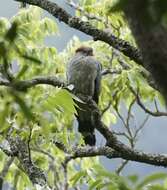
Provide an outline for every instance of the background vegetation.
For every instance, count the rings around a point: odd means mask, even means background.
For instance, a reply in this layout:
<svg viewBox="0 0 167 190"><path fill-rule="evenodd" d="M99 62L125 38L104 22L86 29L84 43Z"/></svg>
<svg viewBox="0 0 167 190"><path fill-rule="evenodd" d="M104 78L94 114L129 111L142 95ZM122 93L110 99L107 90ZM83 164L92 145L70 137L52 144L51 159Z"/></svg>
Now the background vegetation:
<svg viewBox="0 0 167 190"><path fill-rule="evenodd" d="M44 42L46 37L58 33L58 26L53 20L42 16L42 9L32 6L25 8L20 8L19 12L9 20L5 18L0 18L0 97L0 138L1 158L0 189L2 189L3 183L7 181L16 189L76 189L142 190L167 190L167 173L156 173L139 180L137 175L122 176L121 172L129 161L136 161L166 167L167 159L164 155L153 155L135 151L135 146L140 132L147 123L150 115L154 117L167 116L165 105L166 93L161 84L156 82L154 76L143 64L143 59L137 48L135 37L131 32L124 11L127 1L120 1L116 3L108 1L85 0L78 3L69 0L67 4L76 10L76 15L83 26L76 25L81 32L86 27L96 32L95 28L105 33L93 34L94 40L82 42L74 36L61 53L54 47L47 47ZM108 138L102 133L105 138L99 136L97 147L86 147L81 136L76 130L76 123L74 115L76 113L74 99L80 101L69 90L65 83L66 79L65 68L76 48L83 44L93 47L97 59L102 63L103 69L102 87L99 105L102 123L109 132ZM153 22L154 27L159 22L166 28L166 12L163 8L166 2L155 4L147 1L143 4L151 11L146 26ZM122 162L115 171L109 171L104 168L100 159L102 155L109 158L123 158ZM145 120L136 123L136 114L134 110L138 106L146 113ZM111 134L124 141L126 145L122 144L116 139L110 148L104 145L111 139ZM65 17L62 17L61 10L56 15L60 21L66 22ZM112 126L121 121L122 129L116 129ZM70 24L74 27L76 23L71 19ZM35 4L31 0L26 3ZM156 4L159 10L155 9ZM100 40L98 34L102 36ZM109 43L104 43L109 39Z"/></svg>

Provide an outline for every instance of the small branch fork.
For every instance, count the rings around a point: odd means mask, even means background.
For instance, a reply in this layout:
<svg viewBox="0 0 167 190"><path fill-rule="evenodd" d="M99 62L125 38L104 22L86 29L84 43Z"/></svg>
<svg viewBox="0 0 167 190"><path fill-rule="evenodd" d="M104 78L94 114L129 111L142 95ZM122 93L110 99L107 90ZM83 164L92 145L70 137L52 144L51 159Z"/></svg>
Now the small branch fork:
<svg viewBox="0 0 167 190"><path fill-rule="evenodd" d="M149 115L147 115L143 122L139 126L137 125L135 116L132 111L132 109L136 101L136 97L135 97L130 104L127 113L127 118L125 118L121 115L120 111L116 108L115 109L118 116L122 122L125 130L125 132L113 133L116 134L118 136L124 136L128 141L131 148L132 149L136 148L135 147L136 141L137 143L137 138L139 133L144 127L149 118ZM116 172L117 174L121 174L120 173L123 169L128 163L128 160L124 160L117 169ZM130 126L132 120L133 121L135 125L132 129Z"/></svg>
<svg viewBox="0 0 167 190"><path fill-rule="evenodd" d="M140 162L158 166L162 166L167 167L167 157L163 155L148 154L134 150L133 150L117 140L115 136L102 124L99 129L101 131L103 130L105 134L105 130L106 131L110 133L109 136L112 138L110 142L108 140L108 146L100 147L99 148L95 147L74 148L71 152L72 153L67 154L64 164L66 164L72 160L78 158L90 157L101 156L105 156L110 159L117 158L122 158L128 161L128 160ZM113 144L111 146L111 142L112 140ZM64 151L63 148L62 151Z"/></svg>
<svg viewBox="0 0 167 190"><path fill-rule="evenodd" d="M139 89L138 88L137 93L131 86L130 88L131 92L133 93L136 98L137 102L138 105L142 108L145 113L147 113L152 116L156 117L167 116L167 112L163 112L159 111L157 105L155 101L155 105L156 111L155 112L150 110L142 103L139 93Z"/></svg>

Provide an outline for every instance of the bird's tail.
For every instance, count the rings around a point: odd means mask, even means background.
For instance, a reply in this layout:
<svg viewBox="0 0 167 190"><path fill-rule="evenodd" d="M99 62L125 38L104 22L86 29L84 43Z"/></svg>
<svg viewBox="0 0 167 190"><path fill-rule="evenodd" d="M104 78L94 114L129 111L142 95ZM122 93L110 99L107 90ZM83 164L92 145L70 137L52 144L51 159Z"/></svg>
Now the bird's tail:
<svg viewBox="0 0 167 190"><path fill-rule="evenodd" d="M94 146L96 142L96 138L94 132L95 127L93 126L91 120L86 120L82 121L84 120L81 121L78 117L78 130L83 136L85 143L86 144L91 145L89 146Z"/></svg>

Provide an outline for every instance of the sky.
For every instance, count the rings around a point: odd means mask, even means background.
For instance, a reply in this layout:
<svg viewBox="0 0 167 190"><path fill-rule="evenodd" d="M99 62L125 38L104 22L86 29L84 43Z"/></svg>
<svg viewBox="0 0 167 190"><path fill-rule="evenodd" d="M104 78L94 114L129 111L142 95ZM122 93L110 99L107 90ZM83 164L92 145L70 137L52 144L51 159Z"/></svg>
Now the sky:
<svg viewBox="0 0 167 190"><path fill-rule="evenodd" d="M61 23L59 22L52 16L45 11L44 14L44 15L49 17L55 20L59 27L59 31L60 35L49 37L47 38L46 43L47 45L51 46L55 46L58 50L59 51L63 50L68 42L73 36L74 34L79 37L81 41L84 40L88 40L92 38L85 34L84 34L81 32L76 30L69 27L65 24L61 22ZM0 17L6 17L10 19L13 15L17 14L17 12L19 9L19 3L13 0L0 0L1 1L0 12ZM66 9L70 14L74 15L74 10L66 4L64 0L52 0L52 1L57 3L62 7Z"/></svg>
<svg viewBox="0 0 167 190"><path fill-rule="evenodd" d="M167 153L167 137L166 139L167 133L167 119L163 117L159 118L156 118L150 117L149 121L148 121L147 125L141 133L140 135L140 139L137 145L137 148L144 151L154 153L163 153L163 154ZM60 36L54 36L47 38L46 43L47 45L51 46L55 46L58 50L59 51L63 50L68 42L72 37L74 35L78 36L82 42L82 40L87 40L91 39L91 37L84 34L83 33L71 28L68 26L62 23L63 22L60 23L54 18L52 16L45 12L45 16L48 16L55 20L58 24L59 28ZM150 166L145 164L130 162L123 172L124 175L137 173L141 175L141 176L149 174L155 171L163 171L167 172L167 169L166 169L159 167ZM6 17L10 19L12 16L16 14L18 10L19 4L13 0L0 0L1 1L0 8L0 17ZM102 162L107 169L112 170L113 170L118 162L118 161L106 159L102 158ZM57 3L68 11L69 13L74 14L74 10L72 8L68 7L64 0L51 0ZM137 117L137 122L141 122L144 118L145 117L143 113L140 109L136 108L134 109L135 113ZM115 129L118 128L122 125L119 121L118 124L112 127Z"/></svg>

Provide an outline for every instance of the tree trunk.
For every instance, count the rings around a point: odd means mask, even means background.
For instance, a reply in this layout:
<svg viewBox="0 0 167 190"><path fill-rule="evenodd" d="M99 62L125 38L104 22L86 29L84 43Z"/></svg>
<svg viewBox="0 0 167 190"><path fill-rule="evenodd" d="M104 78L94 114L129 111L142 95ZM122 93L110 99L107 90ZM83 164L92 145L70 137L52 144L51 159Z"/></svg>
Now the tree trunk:
<svg viewBox="0 0 167 190"><path fill-rule="evenodd" d="M143 57L144 65L152 75L160 90L164 96L167 103L167 30L162 24L160 21L158 22L153 19L153 16L151 16L151 12L149 12L149 6L151 5L148 5L147 1L143 0L133 0L133 2L129 1L128 2L126 6L124 8L124 12L128 20L132 33L133 34L137 44L139 47L141 51Z"/></svg>

